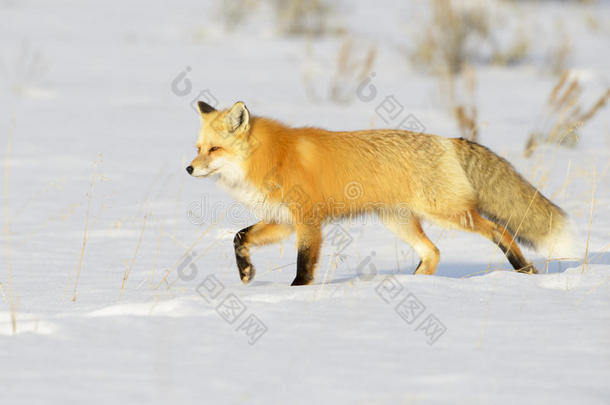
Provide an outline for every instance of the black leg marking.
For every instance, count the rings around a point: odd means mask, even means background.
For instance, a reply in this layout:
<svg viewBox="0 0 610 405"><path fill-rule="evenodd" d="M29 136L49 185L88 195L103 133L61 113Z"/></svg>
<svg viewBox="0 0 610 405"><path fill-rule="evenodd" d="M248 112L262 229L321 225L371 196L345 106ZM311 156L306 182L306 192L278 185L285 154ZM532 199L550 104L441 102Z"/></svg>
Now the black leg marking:
<svg viewBox="0 0 610 405"><path fill-rule="evenodd" d="M516 271L524 273L530 273L537 274L538 272L536 268L532 264L527 262L524 258L518 255L512 250L505 245L506 244L499 243L499 247L504 253L508 260Z"/></svg>
<svg viewBox="0 0 610 405"><path fill-rule="evenodd" d="M297 274L294 280L291 285L294 286L302 285L306 285L310 284L313 280L313 276L315 263L315 258L312 254L312 250L308 246L303 248L299 249L297 259Z"/></svg>
<svg viewBox="0 0 610 405"><path fill-rule="evenodd" d="M420 260L413 274L416 274L418 270L419 270L422 265L423 261L422 263L422 260Z"/></svg>
<svg viewBox="0 0 610 405"><path fill-rule="evenodd" d="M236 261L241 281L245 284L249 283L254 278L255 272L255 267L251 264L249 250L247 246L247 234L253 227L252 225L241 230L236 234L233 242L235 251Z"/></svg>

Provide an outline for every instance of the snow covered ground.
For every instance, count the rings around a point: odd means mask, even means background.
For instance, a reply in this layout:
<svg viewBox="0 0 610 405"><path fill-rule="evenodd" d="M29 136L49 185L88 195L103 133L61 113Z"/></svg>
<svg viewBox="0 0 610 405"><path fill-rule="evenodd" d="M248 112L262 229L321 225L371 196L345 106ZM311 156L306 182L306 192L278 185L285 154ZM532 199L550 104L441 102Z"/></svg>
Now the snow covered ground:
<svg viewBox="0 0 610 405"><path fill-rule="evenodd" d="M589 105L610 83L610 3L545 2L512 6L532 32L530 57L523 63L505 66L475 65L481 142L511 160L520 171L571 215L589 252L587 260L548 260L526 249L543 274L532 276L514 273L499 250L480 236L426 227L442 254L436 276L412 276L417 261L411 249L370 219L328 226L326 232L344 232L344 244L326 242L314 286L289 288L295 273L294 239L252 252L258 275L248 287L239 282L231 241L235 232L256 220L211 182L188 177L183 168L192 159L199 121L190 103L197 97L216 99L223 107L243 99L254 114L272 116L294 125L316 125L332 129L357 129L384 126L374 109L391 94L432 133L457 137L457 126L445 107L437 78L410 67L404 49L427 6L420 2L340 2L335 17L358 43L374 44L378 51L372 82L378 93L372 102L356 98L349 104L335 104L326 98L341 40L332 36L312 40L276 34L270 15L263 10L228 33L215 12L221 2L89 2L0 1L0 116L3 222L0 265L0 403L352 403L571 403L602 404L610 402L610 237L610 122L607 108L580 130L581 144L575 149L544 147L527 160L521 155L529 132L540 122L545 101L557 78L545 70L545 53L557 40L557 20L572 42L571 63L585 89L584 98ZM313 100L305 82L308 77L319 100Z"/></svg>

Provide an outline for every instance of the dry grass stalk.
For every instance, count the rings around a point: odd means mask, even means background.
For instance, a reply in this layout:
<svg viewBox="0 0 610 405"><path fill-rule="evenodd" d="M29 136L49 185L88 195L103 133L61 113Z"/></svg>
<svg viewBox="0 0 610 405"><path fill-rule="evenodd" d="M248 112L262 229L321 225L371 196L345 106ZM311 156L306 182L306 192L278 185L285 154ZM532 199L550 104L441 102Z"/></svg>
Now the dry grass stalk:
<svg viewBox="0 0 610 405"><path fill-rule="evenodd" d="M13 286L12 275L10 237L11 230L10 219L8 178L9 178L10 167L9 163L12 147L12 141L15 130L16 122L15 117L13 116L9 130L7 142L6 154L4 162L4 179L3 184L4 204L4 224L5 246L5 252L7 271L7 291L6 293L9 306L12 330L13 334L16 334L17 330L16 305L16 298Z"/></svg>
<svg viewBox="0 0 610 405"><path fill-rule="evenodd" d="M123 293L129 276L136 260L143 236L146 226L147 221L147 217L145 214L143 221L142 227L140 232L135 250L129 265L126 269L124 275L120 292L118 300L120 300Z"/></svg>
<svg viewBox="0 0 610 405"><path fill-rule="evenodd" d="M530 49L530 39L527 34L527 29L521 23L518 28L512 29L510 42L506 46L494 36L493 28L500 25L495 21L503 14L497 10L492 13L490 7L484 2L466 3L454 0L431 0L431 17L419 32L424 32L415 40L416 45L410 57L417 65L421 65L440 71L459 73L466 64L479 60L500 64L511 64L518 63L526 57Z"/></svg>
<svg viewBox="0 0 610 405"><path fill-rule="evenodd" d="M91 192L93 187L93 183L91 183L88 195L88 201L87 205L86 218L83 235L83 238L76 275L76 278L74 286L73 293L72 301L75 302L77 298L77 291L81 273L84 254L86 246L88 239L88 230L90 213L91 197Z"/></svg>
<svg viewBox="0 0 610 405"><path fill-rule="evenodd" d="M156 250L153 264L152 275L151 273L150 287L153 288L154 286L154 279L157 267L160 250L161 242L162 237L164 228L164 218L161 218L160 224L159 225L159 229Z"/></svg>
<svg viewBox="0 0 610 405"><path fill-rule="evenodd" d="M482 1L438 0L431 0L429 17L423 16L419 25L415 27L408 43L415 44L408 50L408 56L413 64L437 74L460 73L464 66L477 62L493 63L505 65L519 63L527 57L531 47L531 41L528 28L519 16L513 17L507 14L515 15L514 7L506 2L499 7L491 7L489 2ZM509 18L517 24L508 24L504 21Z"/></svg>
<svg viewBox="0 0 610 405"><path fill-rule="evenodd" d="M226 0L219 3L217 12L220 18L227 30L231 31L244 22L249 15L254 11L258 4L257 0Z"/></svg>
<svg viewBox="0 0 610 405"><path fill-rule="evenodd" d="M211 230L215 227L228 210L228 208L221 213L215 221L211 223L187 249L183 254L174 264L171 268L167 270L165 275L163 277L157 284L154 288L157 290L164 282L166 283L169 276L178 266L191 252L194 248L208 233ZM204 255L202 254L200 257Z"/></svg>
<svg viewBox="0 0 610 405"><path fill-rule="evenodd" d="M77 292L82 266L85 250L88 239L88 233L90 213L91 201L94 181L94 177L92 176L88 193L87 194L88 201L87 203L86 218L84 227L83 238L76 275L76 278L73 291L73 296L72 301L75 302L77 298Z"/></svg>
<svg viewBox="0 0 610 405"><path fill-rule="evenodd" d="M585 266L587 263L590 241L591 230L592 224L593 215L595 203L595 194L597 183L596 169L594 167L593 176L593 183L591 195L591 201L589 219L588 229L585 250L581 272L584 272Z"/></svg>
<svg viewBox="0 0 610 405"><path fill-rule="evenodd" d="M516 30L511 44L504 49L498 45L493 46L495 47L492 57L493 63L500 65L513 65L522 61L527 57L531 47L531 40L527 33L526 27L522 26Z"/></svg>
<svg viewBox="0 0 610 405"><path fill-rule="evenodd" d="M90 214L92 195L93 189L95 182L98 173L92 174L87 195L88 202L87 203L86 218L84 227L83 238L79 259L79 261L77 265L76 278L74 286L73 293L72 301L75 302L77 298L77 293L84 256L86 245L88 241L88 234ZM97 168L101 165L102 159L101 154L93 165ZM74 273L74 271L70 278L71 280Z"/></svg>
<svg viewBox="0 0 610 405"><path fill-rule="evenodd" d="M0 57L0 77L4 78L8 84L11 92L16 95L24 95L33 90L41 90L45 78L49 71L49 65L47 60L42 52L37 50L32 50L28 41L22 41L19 48L18 53L14 61L5 60Z"/></svg>
<svg viewBox="0 0 610 405"><path fill-rule="evenodd" d="M280 33L287 35L296 35L319 36L327 34L336 34L343 31L339 28L333 28L328 21L332 13L332 6L327 2L323 0L272 0L271 3L275 11L277 26Z"/></svg>
<svg viewBox="0 0 610 405"><path fill-rule="evenodd" d="M314 102L319 102L320 100L317 92L315 87L317 66L316 59L314 53L314 49L312 43L312 41L308 39L305 44L305 61L306 59L305 68L303 74L303 79L305 87L306 92L309 99Z"/></svg>
<svg viewBox="0 0 610 405"><path fill-rule="evenodd" d="M227 30L233 30L253 16L259 7L270 8L274 14L277 31L282 35L297 36L295 35L310 36L336 35L346 32L343 28L332 24L333 7L332 3L326 0L226 0L218 2L217 13Z"/></svg>
<svg viewBox="0 0 610 405"><path fill-rule="evenodd" d="M471 105L468 111L464 105L460 105L455 108L455 115L458 122L458 126L463 138L476 142L478 139L478 129L477 125L476 120L477 113L476 106Z"/></svg>
<svg viewBox="0 0 610 405"><path fill-rule="evenodd" d="M306 68L303 75L304 84L308 97L315 102L319 102L327 98L334 103L346 104L352 102L356 97L358 87L372 71L376 58L376 48L372 45L368 47L353 45L361 42L354 42L351 37L345 37L337 53L336 64L332 67L321 58L316 56L311 41L306 41ZM327 84L323 77L333 77L328 83L329 88L324 96L325 89L320 89L320 83ZM327 73L333 70L333 74Z"/></svg>
<svg viewBox="0 0 610 405"><path fill-rule="evenodd" d="M442 57L445 60L446 68L453 72L460 72L466 62L471 56L468 47L468 41L477 36L484 40L489 37L490 29L490 18L488 10L483 7L463 7L457 8L455 3L450 0L435 0L432 2L433 6L434 19L440 24L439 28L441 33L437 38Z"/></svg>
<svg viewBox="0 0 610 405"><path fill-rule="evenodd" d="M348 37L344 41L338 54L336 71L334 75L330 90L330 99L337 103L347 103L353 100L356 95L356 88L369 74L372 70L376 57L376 51L375 47L371 46L362 57L357 56L359 52L355 50L352 39Z"/></svg>
<svg viewBox="0 0 610 405"><path fill-rule="evenodd" d="M577 78L570 79L570 72L563 72L552 90L546 106L542 128L532 131L525 146L524 155L528 158L541 143L553 143L574 148L579 142L578 130L588 121L593 118L600 109L604 107L610 98L610 89L606 90L588 110L583 111L580 100L582 89Z"/></svg>
<svg viewBox="0 0 610 405"><path fill-rule="evenodd" d="M571 40L565 30L563 24L557 23L553 31L555 33L557 40L556 44L549 49L546 58L546 64L550 69L553 74L559 74L567 69L568 63L572 54L573 49Z"/></svg>
<svg viewBox="0 0 610 405"><path fill-rule="evenodd" d="M477 142L479 134L477 120L477 110L475 98L476 88L476 80L474 70L468 65L463 68L462 73L456 75L450 71L445 77L445 83L448 87L442 92L447 95L450 108L456 120L461 136L466 139Z"/></svg>
<svg viewBox="0 0 610 405"><path fill-rule="evenodd" d="M604 107L610 98L610 89L607 89L606 91L590 109L585 113L581 115L580 120L581 121L587 121L591 119L600 109Z"/></svg>

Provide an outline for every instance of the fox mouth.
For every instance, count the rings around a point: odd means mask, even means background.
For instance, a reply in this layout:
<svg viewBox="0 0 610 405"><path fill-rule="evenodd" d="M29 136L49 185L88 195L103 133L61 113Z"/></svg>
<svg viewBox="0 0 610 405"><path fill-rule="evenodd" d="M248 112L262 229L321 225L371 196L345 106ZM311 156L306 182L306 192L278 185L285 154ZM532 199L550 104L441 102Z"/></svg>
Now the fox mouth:
<svg viewBox="0 0 610 405"><path fill-rule="evenodd" d="M219 169L215 169L205 174L193 174L194 177L202 178L206 178L209 177L214 174L218 172Z"/></svg>
<svg viewBox="0 0 610 405"><path fill-rule="evenodd" d="M192 176L195 177L208 177L216 173L219 169L220 168L216 168L204 174L201 174L202 171L203 173L203 169L196 169L191 165L189 165L186 169L187 173Z"/></svg>

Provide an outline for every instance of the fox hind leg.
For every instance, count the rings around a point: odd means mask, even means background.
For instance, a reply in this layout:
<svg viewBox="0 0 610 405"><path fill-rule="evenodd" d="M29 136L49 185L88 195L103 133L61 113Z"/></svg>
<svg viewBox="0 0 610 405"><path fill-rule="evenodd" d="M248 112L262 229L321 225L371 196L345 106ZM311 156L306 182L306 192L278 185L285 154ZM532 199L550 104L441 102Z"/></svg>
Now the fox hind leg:
<svg viewBox="0 0 610 405"><path fill-rule="evenodd" d="M289 236L294 230L291 225L270 223L266 223L262 221L241 230L235 235L234 241L235 255L241 281L247 285L254 277L255 273L255 269L251 262L249 248L251 246L260 246L277 242Z"/></svg>
<svg viewBox="0 0 610 405"><path fill-rule="evenodd" d="M538 273L537 269L525 259L520 249L510 232L502 226L483 217L476 211L473 210L470 213L472 220L472 228L458 224L460 229L478 233L495 243L503 252L515 270L519 272L534 274Z"/></svg>
<svg viewBox="0 0 610 405"><path fill-rule="evenodd" d="M420 258L420 262L413 274L424 274L431 275L435 273L440 257L440 253L438 249L427 236L422 229L420 219L413 215L403 218L402 215L399 219L396 215L382 214L382 220L388 229L401 239L409 244L416 252Z"/></svg>

